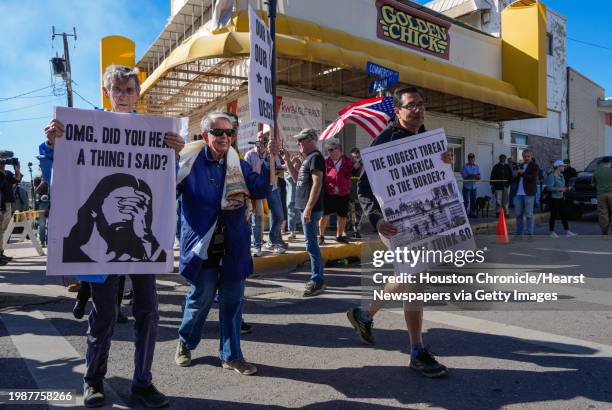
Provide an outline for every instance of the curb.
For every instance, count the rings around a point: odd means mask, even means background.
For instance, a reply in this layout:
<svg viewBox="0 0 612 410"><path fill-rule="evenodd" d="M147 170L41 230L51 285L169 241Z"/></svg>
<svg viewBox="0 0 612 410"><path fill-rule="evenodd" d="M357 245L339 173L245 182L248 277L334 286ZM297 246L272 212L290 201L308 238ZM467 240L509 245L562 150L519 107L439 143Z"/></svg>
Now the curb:
<svg viewBox="0 0 612 410"><path fill-rule="evenodd" d="M300 251L276 255L272 255L257 257L253 258L254 270L254 274L287 272L295 269L299 265L309 261L309 254L305 251ZM320 247L322 256L324 262L352 257L360 258L361 256L363 242L355 242L350 244L338 245L327 245ZM472 225L473 231L477 234L488 234L495 233L497 228L497 221L477 224ZM539 213L534 215L534 223L541 223L549 219L549 213ZM507 218L506 223L508 228L516 226L516 218Z"/></svg>

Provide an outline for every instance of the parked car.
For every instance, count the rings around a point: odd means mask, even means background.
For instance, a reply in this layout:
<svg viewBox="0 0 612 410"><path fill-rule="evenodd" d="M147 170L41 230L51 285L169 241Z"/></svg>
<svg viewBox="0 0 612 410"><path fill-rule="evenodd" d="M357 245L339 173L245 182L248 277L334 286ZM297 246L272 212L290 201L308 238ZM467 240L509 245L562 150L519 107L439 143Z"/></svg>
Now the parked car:
<svg viewBox="0 0 612 410"><path fill-rule="evenodd" d="M595 186L592 182L592 176L594 172L598 167L603 157L597 157L591 161L584 171L578 173L576 177L570 180L568 191L566 193L566 199L568 203L568 216L572 219L579 219L583 213L597 210L597 194Z"/></svg>

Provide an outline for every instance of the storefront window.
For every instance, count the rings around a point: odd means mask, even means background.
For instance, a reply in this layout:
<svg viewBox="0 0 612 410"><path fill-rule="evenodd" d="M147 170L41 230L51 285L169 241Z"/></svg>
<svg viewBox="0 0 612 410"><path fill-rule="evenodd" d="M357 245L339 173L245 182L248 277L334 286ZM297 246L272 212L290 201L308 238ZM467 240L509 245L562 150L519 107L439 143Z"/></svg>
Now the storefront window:
<svg viewBox="0 0 612 410"><path fill-rule="evenodd" d="M460 172L464 164L464 156L463 139L455 137L447 137L448 148L452 151L454 160L453 167L453 172Z"/></svg>
<svg viewBox="0 0 612 410"><path fill-rule="evenodd" d="M527 149L528 145L527 139L528 135L512 132L511 133L511 158L516 162L522 162L522 154L525 149Z"/></svg>

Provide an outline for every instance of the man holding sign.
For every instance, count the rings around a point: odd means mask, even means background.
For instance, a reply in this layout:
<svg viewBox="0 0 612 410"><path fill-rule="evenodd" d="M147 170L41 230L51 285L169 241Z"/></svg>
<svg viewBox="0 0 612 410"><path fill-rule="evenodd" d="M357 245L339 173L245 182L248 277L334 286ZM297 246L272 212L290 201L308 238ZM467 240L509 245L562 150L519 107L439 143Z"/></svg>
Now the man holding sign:
<svg viewBox="0 0 612 410"><path fill-rule="evenodd" d="M63 241L56 240L56 247L63 247L62 263L79 263L83 266L91 266L95 263L118 263L134 261L153 263L166 257L151 229L152 195L148 184L132 175L121 173L115 173L101 179L90 196L78 210L77 221ZM111 340L117 316L117 297L119 277L112 275L99 278L92 277L91 288L93 307L89 316L84 393L84 404L88 407L98 407L105 404L103 381L106 373ZM159 392L152 383L151 369L157 334L157 327L159 318L155 276L151 274L131 275L134 290L133 311L135 322L135 367L131 390L133 396L152 408L162 407L168 404L166 396ZM44 154L48 158L55 158L54 170L57 178L59 170L66 171L66 166L72 167L73 173L83 172L84 167L96 164L98 173L106 172L110 165L122 168L155 169L140 152L134 153L133 163L117 153L129 155L126 147L124 153L117 147L115 151L87 150L87 161L79 156L73 165L69 165L60 158L71 148L63 144L53 156L54 148L59 139L65 135L72 142L90 140L92 144L103 137L92 132L84 132L79 136L59 119L53 119L44 130L47 137ZM111 65L104 72L104 95L110 98L113 113L134 113L140 87L137 72L127 67ZM160 162L158 170L165 174L174 172L174 154L178 155L184 145L184 140L175 132L168 132L163 138L163 147L159 148L161 152L169 152L163 171ZM174 203L175 189L171 185L166 193ZM61 207L61 200L56 196L53 206ZM87 191L89 187L76 186L74 190ZM128 233L128 239L123 241L118 238Z"/></svg>
<svg viewBox="0 0 612 410"><path fill-rule="evenodd" d="M371 146L380 145L412 136L424 132L425 103L423 97L418 89L414 87L401 87L394 92L393 101L396 119L372 142ZM447 367L437 362L433 355L424 347L422 338L423 307L422 302L416 301L410 303L404 302L404 313L411 344L411 356L410 367L418 371L426 377L440 377L447 374ZM384 244L388 246L388 239L400 233L397 227L392 223L385 220L380 207L372 191L368 175L364 172L360 179L358 187L358 194L360 202L371 223L379 233ZM367 344L373 344L372 327L374 315L388 302L384 299L371 302L366 309L360 308L355 308L348 311L347 316L362 341ZM405 291L405 285L401 283L390 283L384 287L384 293L399 293ZM452 163L452 154L446 150L442 155L442 161L448 164Z"/></svg>

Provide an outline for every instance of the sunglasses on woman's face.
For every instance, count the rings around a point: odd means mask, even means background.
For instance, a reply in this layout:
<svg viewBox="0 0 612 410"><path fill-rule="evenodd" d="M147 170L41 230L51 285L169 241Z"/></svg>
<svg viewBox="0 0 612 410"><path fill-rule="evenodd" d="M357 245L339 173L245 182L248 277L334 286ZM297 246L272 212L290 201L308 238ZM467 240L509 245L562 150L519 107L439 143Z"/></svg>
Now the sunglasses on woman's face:
<svg viewBox="0 0 612 410"><path fill-rule="evenodd" d="M236 134L236 130L231 128L230 129L218 128L217 128L207 131L211 134L216 137L220 137L224 135L224 134L228 137L232 137Z"/></svg>

